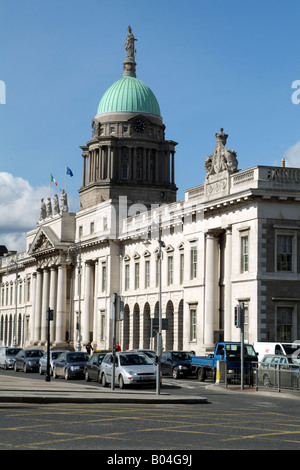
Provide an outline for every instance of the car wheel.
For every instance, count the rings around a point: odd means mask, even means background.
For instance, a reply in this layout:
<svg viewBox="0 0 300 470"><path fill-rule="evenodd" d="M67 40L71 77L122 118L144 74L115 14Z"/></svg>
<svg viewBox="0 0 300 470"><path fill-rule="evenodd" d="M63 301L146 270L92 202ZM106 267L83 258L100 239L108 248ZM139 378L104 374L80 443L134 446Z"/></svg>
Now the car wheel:
<svg viewBox="0 0 300 470"><path fill-rule="evenodd" d="M66 380L69 380L70 378L68 370L69 369L65 369L65 371L64 376Z"/></svg>
<svg viewBox="0 0 300 470"><path fill-rule="evenodd" d="M41 365L39 365L39 374L42 375L43 375L43 373Z"/></svg>
<svg viewBox="0 0 300 470"><path fill-rule="evenodd" d="M58 376L56 372L56 368L54 366L53 371L53 378L56 379L58 378Z"/></svg>
<svg viewBox="0 0 300 470"><path fill-rule="evenodd" d="M27 369L26 362L23 366L23 372L26 373L27 373Z"/></svg>
<svg viewBox="0 0 300 470"><path fill-rule="evenodd" d="M86 372L85 370L85 381L88 382L90 381L89 375L87 370Z"/></svg>
<svg viewBox="0 0 300 470"><path fill-rule="evenodd" d="M178 379L179 377L179 373L177 367L174 367L172 371L172 375L174 379Z"/></svg>
<svg viewBox="0 0 300 470"><path fill-rule="evenodd" d="M125 387L124 380L121 374L118 379L119 388L122 389L126 388Z"/></svg>
<svg viewBox="0 0 300 470"><path fill-rule="evenodd" d="M97 382L101 384L101 376L99 371L97 377Z"/></svg>
<svg viewBox="0 0 300 470"><path fill-rule="evenodd" d="M206 376L205 369L202 367L198 369L198 380L202 382L205 381Z"/></svg>
<svg viewBox="0 0 300 470"><path fill-rule="evenodd" d="M108 385L106 380L105 373L103 373L101 377L101 383L103 387L106 387Z"/></svg>
<svg viewBox="0 0 300 470"><path fill-rule="evenodd" d="M263 377L263 385L267 387L271 385L270 378L268 375L269 374L265 374Z"/></svg>
<svg viewBox="0 0 300 470"><path fill-rule="evenodd" d="M14 371L17 372L18 370L16 362L14 364Z"/></svg>

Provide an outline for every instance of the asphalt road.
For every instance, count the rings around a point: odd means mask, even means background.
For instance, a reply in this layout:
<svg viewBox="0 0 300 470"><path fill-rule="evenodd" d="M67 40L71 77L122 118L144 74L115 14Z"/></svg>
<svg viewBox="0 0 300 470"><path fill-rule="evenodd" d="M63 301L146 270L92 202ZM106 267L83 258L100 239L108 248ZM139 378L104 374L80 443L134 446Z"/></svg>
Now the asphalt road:
<svg viewBox="0 0 300 470"><path fill-rule="evenodd" d="M0 450L101 450L101 467L111 468L111 464L127 464L136 468L145 468L145 463L152 463L152 466L169 465L164 459L169 455L179 455L177 465L193 467L199 466L199 451L204 450L300 450L300 413L299 398L294 399L278 394L260 394L247 389L243 392L234 392L221 390L207 383L203 384L195 380L176 380L164 378L164 387L172 389L172 393L197 394L207 397L209 403L193 405L137 404L83 404L0 404ZM126 456L142 460L117 462ZM46 380L37 374L31 374L38 380ZM155 455L160 455L156 462L151 461ZM5 372L1 370L0 375L6 373L12 374L12 371ZM183 455L190 456L184 460Z"/></svg>

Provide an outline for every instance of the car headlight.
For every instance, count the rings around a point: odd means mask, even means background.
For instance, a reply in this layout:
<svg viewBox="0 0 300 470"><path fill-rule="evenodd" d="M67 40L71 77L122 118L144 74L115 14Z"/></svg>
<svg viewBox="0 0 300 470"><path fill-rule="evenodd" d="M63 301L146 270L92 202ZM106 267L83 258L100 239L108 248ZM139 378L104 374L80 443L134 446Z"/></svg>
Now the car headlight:
<svg viewBox="0 0 300 470"><path fill-rule="evenodd" d="M73 371L79 370L80 368L80 366L70 366L70 370Z"/></svg>
<svg viewBox="0 0 300 470"><path fill-rule="evenodd" d="M182 369L187 369L187 367L182 365L179 365L179 369L184 370Z"/></svg>

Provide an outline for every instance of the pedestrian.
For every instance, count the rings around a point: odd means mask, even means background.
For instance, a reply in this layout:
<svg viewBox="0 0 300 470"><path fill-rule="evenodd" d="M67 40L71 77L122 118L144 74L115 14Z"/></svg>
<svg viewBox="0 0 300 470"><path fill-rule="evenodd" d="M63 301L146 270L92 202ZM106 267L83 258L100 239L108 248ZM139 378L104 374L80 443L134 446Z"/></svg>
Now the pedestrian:
<svg viewBox="0 0 300 470"><path fill-rule="evenodd" d="M94 350L92 346L91 342L88 342L86 346L86 350L88 354L91 354L91 350L92 351Z"/></svg>
<svg viewBox="0 0 300 470"><path fill-rule="evenodd" d="M120 352L121 350L121 348L119 344L117 342L116 347L116 352Z"/></svg>

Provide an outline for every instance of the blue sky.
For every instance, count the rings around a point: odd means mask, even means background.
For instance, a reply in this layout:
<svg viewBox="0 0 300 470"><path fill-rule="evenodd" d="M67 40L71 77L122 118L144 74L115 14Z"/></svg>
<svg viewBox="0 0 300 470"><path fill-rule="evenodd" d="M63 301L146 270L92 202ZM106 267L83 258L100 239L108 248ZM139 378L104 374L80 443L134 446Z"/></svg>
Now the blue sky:
<svg viewBox="0 0 300 470"><path fill-rule="evenodd" d="M205 177L204 160L214 149L216 132L222 127L228 135L227 147L236 150L240 169L261 165L279 165L284 156L290 166L300 166L300 135L299 130L300 104L292 103L292 83L300 78L299 46L300 42L299 24L300 4L299 0L255 0L248 2L241 0L150 0L105 1L96 0L0 0L0 81L6 86L5 104L0 103L0 185L0 243L11 249L24 249L24 232L35 227L39 216L40 198L49 196L50 172L58 182L59 189L65 188L65 164L72 169L74 176L67 179L70 210L78 210L78 192L82 179L82 159L80 146L85 144L91 137L91 124L101 98L108 87L122 76L127 26L131 26L137 41L137 76L149 86L157 97L166 128L166 138L178 142L176 154L176 179L179 200L184 197L184 190L203 183Z"/></svg>

